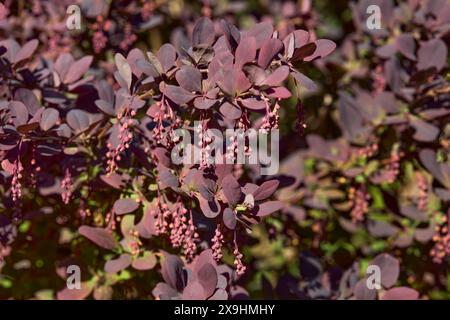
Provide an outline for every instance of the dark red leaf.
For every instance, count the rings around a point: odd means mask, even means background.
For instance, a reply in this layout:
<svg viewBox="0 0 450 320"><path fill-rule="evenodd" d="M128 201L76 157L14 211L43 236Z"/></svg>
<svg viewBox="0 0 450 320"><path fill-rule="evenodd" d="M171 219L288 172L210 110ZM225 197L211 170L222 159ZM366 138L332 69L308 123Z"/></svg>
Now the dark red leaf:
<svg viewBox="0 0 450 320"><path fill-rule="evenodd" d="M315 40L316 48L316 49L312 55L307 56L304 60L307 61L311 61L315 59L322 58L326 57L334 51L336 47L336 43L330 40L326 39L320 39L316 41Z"/></svg>
<svg viewBox="0 0 450 320"><path fill-rule="evenodd" d="M181 291L185 287L186 283L184 272L184 265L182 261L178 256L170 254L164 251L162 251L164 259L161 264L161 271L164 281L171 286L171 287Z"/></svg>
<svg viewBox="0 0 450 320"><path fill-rule="evenodd" d="M149 270L155 267L155 266L157 262L156 256L152 252L146 251L143 256L135 259L132 263L132 267L137 270Z"/></svg>
<svg viewBox="0 0 450 320"><path fill-rule="evenodd" d="M265 182L258 187L253 193L254 199L257 201L263 200L271 196L277 189L279 185L279 181L277 180L271 180Z"/></svg>
<svg viewBox="0 0 450 320"><path fill-rule="evenodd" d="M15 56L14 63L17 63L23 60L30 58L36 49L39 43L38 40L34 39L28 42L19 50Z"/></svg>
<svg viewBox="0 0 450 320"><path fill-rule="evenodd" d="M375 289L369 289L367 285L367 279L360 279L356 284L353 290L356 299L359 300L375 300L377 296L377 290Z"/></svg>
<svg viewBox="0 0 450 320"><path fill-rule="evenodd" d="M236 216L232 209L228 208L225 208L223 215L223 221L226 227L232 230L234 230L236 226Z"/></svg>
<svg viewBox="0 0 450 320"><path fill-rule="evenodd" d="M317 90L317 86L316 85L311 79L307 77L303 74L299 72L295 71L294 70L291 74L299 84L305 87L309 90L313 91Z"/></svg>
<svg viewBox="0 0 450 320"><path fill-rule="evenodd" d="M400 34L396 39L396 46L398 51L400 52L407 58L414 61L416 60L415 52L416 46L415 41L412 35L410 34Z"/></svg>
<svg viewBox="0 0 450 320"><path fill-rule="evenodd" d="M418 62L417 66L418 70L423 70L434 67L439 71L447 64L448 49L443 41L439 39L433 39L428 41L421 44L418 53Z"/></svg>
<svg viewBox="0 0 450 320"><path fill-rule="evenodd" d="M129 90L131 86L132 78L132 71L130 66L128 62L125 58L124 56L119 53L116 53L115 57L114 55L116 67L117 69L121 79L125 82L125 84L121 84L121 87L123 87ZM116 79L120 82L117 76L116 75Z"/></svg>
<svg viewBox="0 0 450 320"><path fill-rule="evenodd" d="M206 110L210 108L215 105L218 100L210 99L206 97L198 97L194 99L194 106L198 109L202 110Z"/></svg>
<svg viewBox="0 0 450 320"><path fill-rule="evenodd" d="M52 108L47 108L43 111L40 122L40 126L43 131L46 131L53 127L59 120L59 113L56 109Z"/></svg>
<svg viewBox="0 0 450 320"><path fill-rule="evenodd" d="M70 66L63 80L64 83L69 84L74 82L81 78L84 73L88 70L92 62L93 58L92 56L86 56L77 61L70 65Z"/></svg>
<svg viewBox="0 0 450 320"><path fill-rule="evenodd" d="M235 120L240 118L242 114L242 112L239 107L238 107L233 104L228 102L224 102L220 107L219 109L221 113L221 114L230 119Z"/></svg>
<svg viewBox="0 0 450 320"><path fill-rule="evenodd" d="M289 67L285 66L281 66L274 71L268 76L266 78L262 83L261 85L264 85L272 87L281 85L288 76L289 74Z"/></svg>
<svg viewBox="0 0 450 320"><path fill-rule="evenodd" d="M194 99L196 95L191 93L188 91L178 86L170 85L166 85L164 89L164 94L171 100L175 103L179 105L182 105L187 103Z"/></svg>
<svg viewBox="0 0 450 320"><path fill-rule="evenodd" d="M388 254L384 253L379 255L375 257L371 264L373 265L377 265L380 267L381 275L381 283L385 288L389 288L393 286L396 282L398 278L400 272L400 268L399 263L397 259Z"/></svg>
<svg viewBox="0 0 450 320"><path fill-rule="evenodd" d="M259 49L265 41L271 37L273 33L273 27L272 23L268 22L261 22L253 26L250 30L243 32L241 39L242 42L242 39L250 37L254 37L256 41L256 49Z"/></svg>
<svg viewBox="0 0 450 320"><path fill-rule="evenodd" d="M203 288L206 297L210 297L214 292L216 288L218 279L218 277L216 269L213 265L209 263L205 263L198 269L197 274L197 279Z"/></svg>
<svg viewBox="0 0 450 320"><path fill-rule="evenodd" d="M235 68L237 69L241 69L244 64L252 61L255 60L256 54L256 39L253 37L248 37L241 40L237 48L236 47L235 58Z"/></svg>
<svg viewBox="0 0 450 320"><path fill-rule="evenodd" d="M185 300L204 300L209 296L207 296L203 287L198 281L191 281L184 289L182 295L182 299Z"/></svg>
<svg viewBox="0 0 450 320"><path fill-rule="evenodd" d="M176 51L174 47L170 44L163 44L165 45L161 46L157 53L157 57L159 60L163 69L164 73L166 73L174 66L176 58Z"/></svg>

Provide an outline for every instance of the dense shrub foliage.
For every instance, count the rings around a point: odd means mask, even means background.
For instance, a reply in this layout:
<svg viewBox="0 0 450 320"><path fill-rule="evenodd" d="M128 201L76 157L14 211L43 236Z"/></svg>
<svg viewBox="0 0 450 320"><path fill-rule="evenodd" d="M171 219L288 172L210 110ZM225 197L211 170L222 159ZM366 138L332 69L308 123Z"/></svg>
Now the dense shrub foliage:
<svg viewBox="0 0 450 320"><path fill-rule="evenodd" d="M372 1L207 1L192 3L180 1L36 1L5 1L0 6L0 197L0 297L19 299L274 299L448 299L450 290L449 258L450 254L450 111L448 61L450 26L450 5L446 0ZM280 130L280 171L267 177L259 165L226 164L238 156L237 136L228 143L221 163L209 163L207 155L216 139L211 133L228 129L253 130L270 139L274 130ZM201 155L197 164L174 163L172 156L180 144L179 128L197 134L200 140L190 147ZM381 8L382 26L378 31L366 28L367 6L376 3ZM81 30L68 30L66 8L74 3L81 7ZM368 288L366 267L375 265L381 269L381 289ZM73 264L81 269L81 290L65 286ZM254 151L248 142L244 152L250 156Z"/></svg>

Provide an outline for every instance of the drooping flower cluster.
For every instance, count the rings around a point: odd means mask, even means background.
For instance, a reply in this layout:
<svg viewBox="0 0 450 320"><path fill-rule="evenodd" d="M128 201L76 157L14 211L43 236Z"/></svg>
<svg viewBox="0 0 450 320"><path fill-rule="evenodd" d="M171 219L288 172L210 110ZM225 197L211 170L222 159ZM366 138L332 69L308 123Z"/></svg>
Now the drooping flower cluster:
<svg viewBox="0 0 450 320"><path fill-rule="evenodd" d="M73 182L71 174L69 169L65 169L65 175L62 181L61 182L61 197L64 204L68 204L70 201L72 195L73 189Z"/></svg>
<svg viewBox="0 0 450 320"><path fill-rule="evenodd" d="M441 220L442 220L440 225L436 226L436 232L434 236L433 235L433 240L435 243L433 247L430 252L431 257L432 257L434 262L439 264L443 262L446 257L450 256L450 218L450 209L445 217L445 214Z"/></svg>
<svg viewBox="0 0 450 320"><path fill-rule="evenodd" d="M220 229L220 224L218 224L215 229L214 236L211 241L212 243L213 257L216 261L220 261L223 255L222 252L222 246L224 241L224 237Z"/></svg>
<svg viewBox="0 0 450 320"><path fill-rule="evenodd" d="M417 187L419 191L418 198L417 206L419 210L426 210L426 209L428 205L428 184L426 178L423 173L418 172L416 173L417 181Z"/></svg>
<svg viewBox="0 0 450 320"><path fill-rule="evenodd" d="M242 261L243 255L243 254L239 252L238 246L236 240L235 242L235 246L233 251L234 257L235 255L234 264L236 268L236 272L239 276L240 275L244 274L246 270L246 265L245 267Z"/></svg>
<svg viewBox="0 0 450 320"><path fill-rule="evenodd" d="M192 260L196 252L196 243L199 236L193 223L192 215L192 211L188 211L183 205L180 199L179 199L172 209L171 217L171 221L168 227L170 231L170 239L171 243L174 248L182 247L184 255L189 259Z"/></svg>
<svg viewBox="0 0 450 320"><path fill-rule="evenodd" d="M349 191L349 198L353 205L350 215L354 223L363 221L366 213L368 212L370 196L365 190L364 186L361 186L356 189L352 187Z"/></svg>
<svg viewBox="0 0 450 320"><path fill-rule="evenodd" d="M117 144L115 145L111 142L107 143L108 151L106 155L108 159L107 162L108 167L106 171L110 174L114 172L118 168L117 162L121 161L123 153L128 149L133 138L133 134L130 128L133 124L133 120L132 117L136 116L136 111L126 108L122 114L118 114L117 118L120 123L119 127L118 140Z"/></svg>
<svg viewBox="0 0 450 320"><path fill-rule="evenodd" d="M20 161L18 159L14 161L13 166L12 176L11 187L11 192L13 201L17 201L22 195L22 185L20 181L22 178L22 173L23 168Z"/></svg>

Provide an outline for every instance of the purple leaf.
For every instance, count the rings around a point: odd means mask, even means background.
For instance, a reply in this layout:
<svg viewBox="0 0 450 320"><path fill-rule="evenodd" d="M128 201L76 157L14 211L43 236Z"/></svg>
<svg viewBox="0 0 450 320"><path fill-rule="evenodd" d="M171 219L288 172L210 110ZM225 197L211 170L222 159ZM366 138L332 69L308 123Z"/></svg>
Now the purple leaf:
<svg viewBox="0 0 450 320"><path fill-rule="evenodd" d="M261 110L266 108L266 106L265 102L256 98L249 98L245 99L239 100L242 105L247 108L253 110Z"/></svg>
<svg viewBox="0 0 450 320"><path fill-rule="evenodd" d="M67 124L73 129L77 132L81 132L85 130L89 127L90 123L88 113L82 110L74 109L69 111L66 117Z"/></svg>
<svg viewBox="0 0 450 320"><path fill-rule="evenodd" d="M106 263L104 268L106 273L116 273L127 268L131 264L132 260L132 256L129 254L121 254L118 259L108 260Z"/></svg>
<svg viewBox="0 0 450 320"><path fill-rule="evenodd" d="M127 198L123 199L120 199L114 202L113 210L116 214L120 215L132 212L136 210L139 206L140 204L134 200L132 199Z"/></svg>
<svg viewBox="0 0 450 320"><path fill-rule="evenodd" d="M179 294L176 290L165 283L160 282L162 283L158 283L152 291L152 293L155 297L160 299L163 300L172 299L177 298L175 299L180 299Z"/></svg>
<svg viewBox="0 0 450 320"><path fill-rule="evenodd" d="M149 76L153 78L156 78L160 76L160 72L157 69L153 63L151 63L144 59L139 59L136 61L136 65L139 70L143 72L142 73ZM156 57L153 59L157 62L161 68L161 72L162 71L162 67L160 65L159 60L158 62Z"/></svg>
<svg viewBox="0 0 450 320"><path fill-rule="evenodd" d="M236 216L232 209L226 207L223 213L223 221L226 227L230 229L230 230L234 230L236 226Z"/></svg>
<svg viewBox="0 0 450 320"><path fill-rule="evenodd" d="M17 89L14 95L14 100L18 100L24 103L28 110L31 115L34 116L38 110L39 110L40 106L39 102L35 94L31 90L24 88L21 88Z"/></svg>
<svg viewBox="0 0 450 320"><path fill-rule="evenodd" d="M413 118L415 119L411 119L410 123L413 128L414 126L415 132L413 138L416 140L420 141L429 142L435 141L435 140L438 136L440 132L439 128L429 123L424 121L419 118Z"/></svg>
<svg viewBox="0 0 450 320"><path fill-rule="evenodd" d="M253 26L250 30L243 32L241 39L241 40L250 37L254 37L256 41L256 49L259 49L265 41L271 37L273 33L273 27L272 23L268 22L262 22Z"/></svg>
<svg viewBox="0 0 450 320"><path fill-rule="evenodd" d="M43 131L46 131L53 127L59 120L59 113L56 109L52 108L47 108L43 111L40 122L40 126Z"/></svg>
<svg viewBox="0 0 450 320"><path fill-rule="evenodd" d="M189 65L184 65L175 75L177 81L180 86L190 92L202 92L202 77L201 72L197 69Z"/></svg>
<svg viewBox="0 0 450 320"><path fill-rule="evenodd" d="M67 288L67 287L62 290L57 292L57 299L60 300L83 300L88 297L91 293L94 287L93 283L91 282L82 282L80 285L81 289L71 289Z"/></svg>
<svg viewBox="0 0 450 320"><path fill-rule="evenodd" d="M106 101L104 100L96 100L95 103L98 108L102 111L108 115L113 116L115 116L115 111L112 105Z"/></svg>
<svg viewBox="0 0 450 320"><path fill-rule="evenodd" d="M8 13L8 12L5 6L1 3L0 4L0 20L2 20L6 18Z"/></svg>
<svg viewBox="0 0 450 320"><path fill-rule="evenodd" d="M137 61L141 60L145 61L145 57L143 53L140 49L136 48L133 48L128 54L126 59L131 69L133 74L134 74L139 78L142 74L143 73L140 69L137 64Z"/></svg>
<svg viewBox="0 0 450 320"><path fill-rule="evenodd" d="M375 51L375 52L379 57L387 59L396 53L397 47L395 44L386 44L386 45L378 47Z"/></svg>
<svg viewBox="0 0 450 320"><path fill-rule="evenodd" d="M225 176L223 180L222 181L222 186L223 192L226 198L226 199L230 205L236 205L239 201L242 195L241 188L238 182L234 176L230 174L226 176Z"/></svg>
<svg viewBox="0 0 450 320"><path fill-rule="evenodd" d="M214 294L214 295L209 298L208 300L228 300L228 294L226 290L222 289L218 289Z"/></svg>
<svg viewBox="0 0 450 320"><path fill-rule="evenodd" d="M64 78L63 82L67 84L73 83L74 82L81 78L84 73L88 70L90 65L91 65L93 58L92 56L86 56L77 61L70 65L70 66Z"/></svg>
<svg viewBox="0 0 450 320"><path fill-rule="evenodd" d="M174 188L178 187L179 183L178 178L167 168L159 164L158 169L158 176L160 185L162 189L169 188Z"/></svg>
<svg viewBox="0 0 450 320"><path fill-rule="evenodd" d="M217 81L221 79L225 76L226 72L233 68L233 64L234 56L228 51L220 52L216 54L211 62L208 67L208 77L210 81Z"/></svg>
<svg viewBox="0 0 450 320"><path fill-rule="evenodd" d="M280 201L270 201L260 204L256 215L260 217L269 215L283 208L284 206L282 202Z"/></svg>
<svg viewBox="0 0 450 320"><path fill-rule="evenodd" d="M419 157L421 161L426 168L433 176L436 179L440 182L445 186L450 189L450 172L449 167L442 163L438 163L436 159L436 152L430 149L425 149L420 152Z"/></svg>
<svg viewBox="0 0 450 320"><path fill-rule="evenodd" d="M61 80L62 81L63 81L70 67L74 62L74 59L71 54L67 53L64 53L59 55L55 63L54 68L55 70L58 74Z"/></svg>
<svg viewBox="0 0 450 320"><path fill-rule="evenodd" d="M295 42L295 48L299 48L305 45L309 42L310 38L309 32L305 30L296 30L291 34L293 34Z"/></svg>
<svg viewBox="0 0 450 320"><path fill-rule="evenodd" d="M314 43L309 43L295 49L291 60L294 61L301 61L306 59L304 58L311 56L317 49L317 45Z"/></svg>
<svg viewBox="0 0 450 320"><path fill-rule="evenodd" d="M92 227L84 225L79 228L78 231L79 233L93 242L99 246L106 249L112 250L117 247L117 242L114 237L111 231L102 228Z"/></svg>
<svg viewBox="0 0 450 320"><path fill-rule="evenodd" d="M101 180L108 184L110 186L116 189L120 189L119 190L124 186L124 180L121 175L120 175L116 173L112 173L108 175L102 175L100 176Z"/></svg>
<svg viewBox="0 0 450 320"><path fill-rule="evenodd" d="M214 197L213 201L208 201L206 200L202 197L198 197L200 208L205 216L208 218L214 218L219 215L220 211L220 205L218 201Z"/></svg>
<svg viewBox="0 0 450 320"><path fill-rule="evenodd" d="M238 70L234 70L234 74L233 72L234 77L232 78L235 82L235 88L234 92L238 95L247 91L251 87L251 83L249 81L246 77L243 71Z"/></svg>

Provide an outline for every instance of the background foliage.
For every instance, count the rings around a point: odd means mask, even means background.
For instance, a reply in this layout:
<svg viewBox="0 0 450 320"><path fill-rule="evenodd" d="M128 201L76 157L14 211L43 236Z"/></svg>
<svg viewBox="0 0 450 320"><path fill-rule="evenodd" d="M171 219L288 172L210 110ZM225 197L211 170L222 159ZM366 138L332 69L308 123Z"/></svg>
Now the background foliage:
<svg viewBox="0 0 450 320"><path fill-rule="evenodd" d="M156 298L367 299L449 299L450 211L450 121L448 54L450 27L450 5L446 0L372 1L160 1L7 1L0 5L0 160L0 298L5 299L152 299ZM210 180L189 169L171 167L165 150L171 147L166 134L187 120L206 119L223 129L251 109L250 125L261 126L260 102L244 106L239 91L248 91L217 76L218 92L208 92L204 85L194 86L198 72L185 67L192 64L204 74L227 49L252 84L251 99L269 95L280 104L278 121L282 137L280 174L261 178L256 168L218 168ZM247 36L262 36L272 24L281 40L297 29L307 30L306 43L295 43L294 57L288 53L288 39L267 65L254 59L261 56L263 42L258 40L238 53L238 43ZM83 289L75 292L65 289L66 267L74 263L82 267ZM66 7L76 2L82 8L82 29L70 31L66 29ZM368 30L365 23L367 5L377 3L382 9L382 30ZM286 75L265 84L253 77L248 63L265 69L264 82L278 65L289 66ZM365 269L374 263L382 269L382 290L368 290L365 285ZM193 32L201 16L210 18L218 35L225 34L228 45L218 45L208 32ZM338 45L332 54L322 60L333 49L316 39L331 39ZM219 211L205 207L205 201L218 203ZM155 224L159 218L172 222L172 226ZM200 31L211 30L208 22L203 21ZM174 109L174 117L164 118L165 111ZM185 228L172 233L176 221ZM256 54L245 60L253 45ZM218 107L228 100L227 110ZM254 206L244 194L251 194ZM289 88L290 95L278 88ZM179 59L171 58L177 50Z"/></svg>

